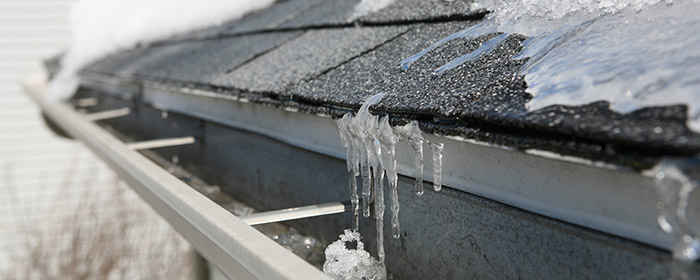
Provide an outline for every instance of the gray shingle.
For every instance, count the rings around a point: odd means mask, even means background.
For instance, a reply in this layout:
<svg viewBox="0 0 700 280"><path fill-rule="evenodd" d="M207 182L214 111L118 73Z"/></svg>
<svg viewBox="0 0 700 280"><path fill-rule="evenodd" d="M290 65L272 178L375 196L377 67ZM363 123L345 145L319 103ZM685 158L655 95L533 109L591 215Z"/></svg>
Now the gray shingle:
<svg viewBox="0 0 700 280"><path fill-rule="evenodd" d="M311 78L324 72L383 43L407 30L407 27L385 27L353 28L314 30L292 40L271 52L266 54L230 73L222 76L213 82L214 86L231 87L253 92L274 92L281 95L286 95L285 88Z"/></svg>
<svg viewBox="0 0 700 280"><path fill-rule="evenodd" d="M210 83L213 79L233 70L254 57L267 51L302 33L300 32L281 32L275 33L255 34L225 39L213 40L195 41L145 48L119 54L108 58L90 67L87 71L103 73L114 73L120 76L135 76L205 84Z"/></svg>
<svg viewBox="0 0 700 280"><path fill-rule="evenodd" d="M240 19L227 22L222 24L176 36L170 39L179 41L194 40L205 38L212 38L224 36L231 36L236 34L249 33L265 30L272 30L304 13L310 9L319 5L324 0L281 0L275 2L273 5L266 9L249 14Z"/></svg>
<svg viewBox="0 0 700 280"><path fill-rule="evenodd" d="M451 18L466 17L474 14L469 7L473 1L469 0L456 0L452 1L438 0L397 0L383 9L374 13L369 14L358 19L361 22L379 23L384 22L421 21L426 21Z"/></svg>
<svg viewBox="0 0 700 280"><path fill-rule="evenodd" d="M692 156L700 152L700 136L685 126L687 108L683 106L648 108L624 115L611 111L605 101L582 106L553 106L529 113L524 106L532 97L526 91L527 86L518 72L524 61L514 60L513 56L521 49L522 36L511 36L496 49L439 76L432 75L433 70L453 59L476 49L493 34L474 39L455 39L429 52L405 72L398 67L400 61L450 34L476 23L468 21L403 25L398 22L405 20L448 18L459 13L469 3L465 1L446 2L428 1L411 6L414 0L404 0L364 19L368 21L394 21L394 25L379 27L338 27L334 25L345 24L357 0L327 0L300 14L294 14L303 4L290 0L285 5L300 5L288 11L289 17L283 17L282 4L277 4L274 18L285 18L285 23L278 26L299 28L316 27L302 32L268 32L217 39L169 43L127 51L110 57L89 67L86 71L124 77L158 79L167 82L184 82L204 86L213 86L225 93L244 93L251 101L284 106L298 106L301 111L328 113L338 115L358 108L368 96L382 92L387 96L370 110L376 113L391 114L395 123L419 119L424 130L440 134L458 135L491 143L523 149L534 148L643 168L650 166L663 155Z"/></svg>
<svg viewBox="0 0 700 280"><path fill-rule="evenodd" d="M306 28L314 26L339 25L345 25L350 24L349 20L352 15L354 8L361 0L324 0L320 4L315 6L291 20L281 25L280 27L287 28Z"/></svg>

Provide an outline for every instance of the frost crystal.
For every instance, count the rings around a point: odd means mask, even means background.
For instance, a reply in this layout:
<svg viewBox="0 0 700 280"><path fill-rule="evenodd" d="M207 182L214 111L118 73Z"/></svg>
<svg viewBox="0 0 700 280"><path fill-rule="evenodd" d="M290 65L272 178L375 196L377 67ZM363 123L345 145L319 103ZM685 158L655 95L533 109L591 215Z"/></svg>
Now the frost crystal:
<svg viewBox="0 0 700 280"><path fill-rule="evenodd" d="M334 279L341 280L370 279L381 280L386 279L386 272L384 266L378 261L370 256L368 252L364 250L364 245L361 239L360 233L346 229L342 235L340 235L340 239L330 244L325 250L326 260L323 266L323 272ZM349 249L346 244L355 242L357 245L357 249Z"/></svg>

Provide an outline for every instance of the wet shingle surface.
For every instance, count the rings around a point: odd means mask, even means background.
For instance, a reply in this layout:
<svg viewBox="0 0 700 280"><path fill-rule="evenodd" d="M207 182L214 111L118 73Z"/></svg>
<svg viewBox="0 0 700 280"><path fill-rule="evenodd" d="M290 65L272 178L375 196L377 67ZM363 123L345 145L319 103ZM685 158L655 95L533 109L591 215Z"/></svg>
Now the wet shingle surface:
<svg viewBox="0 0 700 280"><path fill-rule="evenodd" d="M648 168L664 156L693 156L700 151L700 135L689 130L685 124L687 107L681 106L648 108L624 115L611 111L605 101L581 106L553 106L529 113L524 106L531 98L524 80L517 73L524 60L512 59L522 47L523 36L511 35L491 53L484 54L441 75L434 75L433 71L456 57L470 53L496 33L471 40L456 39L432 50L405 71L398 67L400 61L451 34L477 23L479 15L468 12L469 1L439 1L399 0L383 10L359 19L360 23L378 23L382 26L355 26L347 21L357 0L331 0L313 1L287 0L235 22L177 37L172 40L114 55L89 67L85 72L131 78L137 81L148 80L212 89L224 94L243 95L251 101L286 107L296 107L305 112L330 114L336 117L357 109L368 96L383 92L388 95L370 110L376 114L390 114L395 124L418 119L424 131L448 135L455 135L519 149L538 149L629 166L641 169Z"/></svg>

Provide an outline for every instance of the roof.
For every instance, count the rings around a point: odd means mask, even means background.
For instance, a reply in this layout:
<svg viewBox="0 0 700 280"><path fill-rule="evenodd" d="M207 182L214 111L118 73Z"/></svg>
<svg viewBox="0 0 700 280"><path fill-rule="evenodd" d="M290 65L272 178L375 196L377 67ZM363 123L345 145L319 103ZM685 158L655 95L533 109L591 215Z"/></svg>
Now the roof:
<svg viewBox="0 0 700 280"><path fill-rule="evenodd" d="M81 75L104 75L136 82L148 81L208 90L224 95L235 95L256 102L283 107L294 107L304 112L327 114L336 117L358 108L367 97L384 91L387 97L369 110L376 114L389 114L395 124L418 119L424 132L463 137L522 150L537 149L643 169L651 167L663 156L692 156L700 152L700 136L686 126L687 106L645 108L626 115L611 111L605 101L581 106L552 106L532 112L527 111L524 104L533 97L525 91L528 86L517 71L525 61L512 59L522 48L523 36L512 35L494 51L436 77L432 71L456 57L470 53L496 34L487 35L472 40L463 38L450 41L428 53L405 72L398 62L447 36L483 19L484 11L469 11L470 1L416 0L398 0L383 10L348 22L358 0L286 0L277 2L269 8L234 21L181 35L147 46L143 46L111 56L84 69Z"/></svg>

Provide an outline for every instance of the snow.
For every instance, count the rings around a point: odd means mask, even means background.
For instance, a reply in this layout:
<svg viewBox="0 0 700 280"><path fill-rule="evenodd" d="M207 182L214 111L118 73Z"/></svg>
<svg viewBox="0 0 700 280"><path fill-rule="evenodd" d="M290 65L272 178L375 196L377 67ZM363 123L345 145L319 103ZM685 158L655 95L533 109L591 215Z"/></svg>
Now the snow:
<svg viewBox="0 0 700 280"><path fill-rule="evenodd" d="M503 1L495 0L480 0L472 4L472 10L482 9L486 9L490 11L489 17L499 28L502 32L511 33L517 33L525 35L532 36L542 32L544 24L544 29L552 29L557 28L557 24L545 24L564 18L570 21L572 16L590 19L607 14L615 14L627 9L638 11L663 1L664 0L579 0L575 1L537 0ZM535 19L538 22L530 22Z"/></svg>
<svg viewBox="0 0 700 280"><path fill-rule="evenodd" d="M364 250L364 244L362 243L360 233L346 229L339 239L328 246L325 251L326 259L323 268L324 273L333 278L339 280L372 279L379 280L386 279L386 272L384 266L378 261L370 256L368 252ZM346 243L357 242L357 249L352 249L347 248Z"/></svg>
<svg viewBox="0 0 700 280"><path fill-rule="evenodd" d="M173 35L239 18L250 12L264 8L272 4L273 0L238 0L234 1L198 0L81 0L74 5L71 13L70 24L71 33L68 51L61 60L62 68L49 85L49 97L55 100L66 100L73 95L79 84L78 72L87 65L117 51L161 40Z"/></svg>
<svg viewBox="0 0 700 280"><path fill-rule="evenodd" d="M678 1L672 4L660 3L638 11L639 5L611 14L606 14L587 21L560 23L563 28L536 34L527 42L520 57L531 57L521 71L528 85L527 91L533 95L533 99L526 105L529 110L537 110L554 104L581 105L597 101L609 101L611 109L623 113L627 113L646 107L685 104L690 108L688 126L696 131L700 130L700 100L696 94L700 88L700 80L696 77L700 69L700 50L696 47L700 42L700 36L696 32L700 27L700 4L688 1ZM556 44L551 48L553 40Z"/></svg>
<svg viewBox="0 0 700 280"><path fill-rule="evenodd" d="M615 112L626 113L652 106L687 105L689 109L688 127L700 132L700 97L696 94L700 89L700 81L697 77L700 67L700 35L696 31L700 29L700 3L696 0L678 0L673 2L658 0L586 0L574 1L536 0L506 1L482 0L473 4L472 9L486 8L492 11L484 22L451 35L400 62L403 69L409 69L412 63L440 45L458 38L473 38L494 33L504 33L486 42L474 52L454 59L433 72L441 74L494 49L510 34L523 34L530 38L523 42L523 49L514 59L529 59L518 73L524 76L528 86L526 90L534 98L526 104L527 110L534 111L552 105L583 105L599 101L607 101Z"/></svg>
<svg viewBox="0 0 700 280"><path fill-rule="evenodd" d="M356 5L353 14L350 19L351 21L363 16L380 10L391 4L395 0L363 0Z"/></svg>

